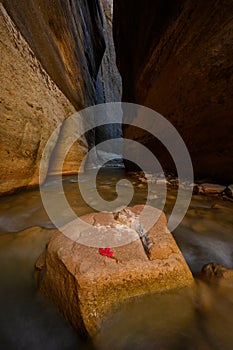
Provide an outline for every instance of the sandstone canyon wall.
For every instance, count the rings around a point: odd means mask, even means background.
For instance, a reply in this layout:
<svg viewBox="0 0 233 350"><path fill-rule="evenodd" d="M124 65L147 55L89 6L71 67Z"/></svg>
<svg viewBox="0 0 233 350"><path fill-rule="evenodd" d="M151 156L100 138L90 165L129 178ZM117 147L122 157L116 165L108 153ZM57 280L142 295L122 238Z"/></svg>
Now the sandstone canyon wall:
<svg viewBox="0 0 233 350"><path fill-rule="evenodd" d="M45 145L52 131L67 117L75 111L75 109L50 78L37 59L25 40L19 32L1 4L0 5L0 14L1 62L0 69L1 89L0 93L1 97L0 112L0 156L1 162L0 185L0 194L6 193L30 185L38 184L38 172L40 159Z"/></svg>
<svg viewBox="0 0 233 350"><path fill-rule="evenodd" d="M75 111L97 103L116 100L120 101L121 91L121 83L118 71L111 60L115 53L111 33L112 22L106 17L112 5L108 0L79 1L15 0L1 0L0 5L0 29L1 33L0 48L1 54L0 77L1 83L0 98L1 102L0 109L0 153L1 163L0 186L0 194L8 193L20 188L38 184L39 180L39 164L44 147L49 137L57 126ZM73 145L64 163L63 171L67 174L77 172L81 161L88 148L95 144L95 132L93 129L88 138L89 145L84 137ZM113 94L105 97L103 91L107 83L107 90L112 88ZM56 172L56 164L50 164L50 173ZM59 136L59 143L66 132L62 129ZM49 156L44 174L45 178L49 165Z"/></svg>
<svg viewBox="0 0 233 350"><path fill-rule="evenodd" d="M105 48L105 44L103 32L103 18L99 2L98 0L88 1L84 0L76 1L72 1L52 0L54 1L41 0L37 1L33 0L2 0L7 11L29 44L36 56L53 80L76 108L79 109L91 104L95 101L95 81Z"/></svg>
<svg viewBox="0 0 233 350"><path fill-rule="evenodd" d="M233 117L232 113L233 101L233 44L233 0L224 1L160 0L148 0L144 1L136 0L115 0L114 5L114 20L113 24L118 66L123 79L123 100L140 104L152 108L167 118L176 128L185 142L191 155L196 179L201 178L208 178L225 183L233 181ZM166 170L173 170L174 166L165 149L154 139L143 131L124 127L124 137L135 139L143 143L154 152Z"/></svg>

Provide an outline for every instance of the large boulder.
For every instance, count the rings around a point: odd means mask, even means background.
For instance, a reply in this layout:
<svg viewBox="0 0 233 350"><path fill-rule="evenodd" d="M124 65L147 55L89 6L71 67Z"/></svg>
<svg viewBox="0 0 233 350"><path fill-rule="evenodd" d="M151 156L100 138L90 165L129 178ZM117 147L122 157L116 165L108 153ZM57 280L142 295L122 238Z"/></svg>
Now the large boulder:
<svg viewBox="0 0 233 350"><path fill-rule="evenodd" d="M75 234L83 239L81 225L75 220L62 229L65 233L67 227L75 232L72 240L58 230L52 237L48 243L45 251L38 260L36 266L39 271L39 287L59 308L77 331L84 335L94 336L99 329L100 325L114 306L131 297L152 292L158 292L193 285L193 277L171 233L167 230L165 214L156 209L158 221L142 236L143 229L138 220L143 207L139 205L124 209L117 213L95 213L84 215L81 219L98 229L101 238L87 236L89 240L84 245L74 241ZM130 238L126 245L112 244L111 249L112 254L108 256L102 255L104 250L99 250L96 243L100 239L98 244L103 244L100 240L108 237L110 227L114 229L116 234L116 243L119 238L127 239L127 233ZM90 243L93 237L93 247ZM99 247L106 248L106 246L99 245ZM149 215L145 220L150 220Z"/></svg>

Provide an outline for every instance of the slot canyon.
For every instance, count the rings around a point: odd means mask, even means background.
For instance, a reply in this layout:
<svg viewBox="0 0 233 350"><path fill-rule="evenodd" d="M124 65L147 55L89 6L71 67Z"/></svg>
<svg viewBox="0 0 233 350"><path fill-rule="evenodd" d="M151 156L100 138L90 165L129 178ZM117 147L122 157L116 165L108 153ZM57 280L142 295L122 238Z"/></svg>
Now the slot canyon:
<svg viewBox="0 0 233 350"><path fill-rule="evenodd" d="M230 350L232 346L233 298L233 79L233 0L133 0L0 0L0 161L0 260L1 266L0 309L0 342L3 349L24 350L112 349L211 350ZM191 175L182 179L180 173Z"/></svg>

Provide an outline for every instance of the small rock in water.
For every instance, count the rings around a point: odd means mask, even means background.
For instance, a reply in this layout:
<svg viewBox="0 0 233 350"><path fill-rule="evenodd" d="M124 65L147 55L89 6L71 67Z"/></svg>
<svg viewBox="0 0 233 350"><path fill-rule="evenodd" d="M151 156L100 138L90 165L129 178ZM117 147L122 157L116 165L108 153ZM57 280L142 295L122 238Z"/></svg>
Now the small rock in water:
<svg viewBox="0 0 233 350"><path fill-rule="evenodd" d="M225 191L228 196L232 198L233 198L233 184L231 185L229 185L226 189L226 191Z"/></svg>
<svg viewBox="0 0 233 350"><path fill-rule="evenodd" d="M147 182L146 178L142 177L141 177L138 179L142 182L146 183Z"/></svg>
<svg viewBox="0 0 233 350"><path fill-rule="evenodd" d="M197 187L196 189L199 194L220 194L224 192L225 188L226 187L218 184L206 183L202 183L204 184L197 185Z"/></svg>
<svg viewBox="0 0 233 350"><path fill-rule="evenodd" d="M198 316L198 325L207 339L211 340L208 347L204 346L198 347L198 349L207 349L209 350L215 348L214 344L221 344L217 349L232 349L233 339L232 333L233 299L232 293L233 281L233 269L230 269L217 263L210 263L203 266L202 271L197 277L196 282L196 286L195 307L196 305L195 311Z"/></svg>
<svg viewBox="0 0 233 350"><path fill-rule="evenodd" d="M140 184L139 183L138 188L144 188L146 186L144 184Z"/></svg>
<svg viewBox="0 0 233 350"><path fill-rule="evenodd" d="M225 279L232 278L233 280L233 269L228 268L220 264L212 262L213 263L209 263L203 266L201 272L201 276L208 279L212 279L221 278Z"/></svg>
<svg viewBox="0 0 233 350"><path fill-rule="evenodd" d="M172 178L170 179L169 180L169 185L173 187L171 188L178 188L179 186L179 180L176 178Z"/></svg>
<svg viewBox="0 0 233 350"><path fill-rule="evenodd" d="M158 184L166 184L169 182L165 179L167 178L163 178L159 179L155 182Z"/></svg>

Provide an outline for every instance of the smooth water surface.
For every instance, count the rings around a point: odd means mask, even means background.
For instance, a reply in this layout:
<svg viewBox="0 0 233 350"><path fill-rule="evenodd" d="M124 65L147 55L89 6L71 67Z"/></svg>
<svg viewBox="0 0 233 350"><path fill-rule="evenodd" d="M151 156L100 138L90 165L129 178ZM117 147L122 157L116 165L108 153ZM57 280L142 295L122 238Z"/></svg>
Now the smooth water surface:
<svg viewBox="0 0 233 350"><path fill-rule="evenodd" d="M51 304L42 296L37 291L34 275L34 265L37 258L43 250L50 236L50 230L53 226L46 213L41 202L39 190L31 190L0 198L0 240L1 286L0 293L1 299L0 334L2 348L18 350L25 349L63 350L68 349L90 349L92 345L80 339ZM146 296L132 300L115 312L104 326L98 340L103 349L188 349L230 349L233 342L231 327L233 323L233 286L229 284L223 288L203 285L199 283L198 292L192 295L186 290ZM173 234L193 273L199 272L204 264L214 261L233 269L233 203L218 197L194 195L190 206L185 218ZM130 205L145 203L148 195L146 184L139 175L134 173L126 175L122 169L107 169L101 172L97 179L99 193L106 200L116 199L116 183L126 176L132 183L136 192ZM85 202L78 191L78 176L66 176L63 180L63 185L68 201L78 216L94 211ZM168 216L174 206L177 190L170 187L168 191L165 210ZM154 206L160 206L163 200L155 192L152 199ZM39 231L21 232L22 230L39 225L47 230ZM49 185L52 193L56 183L56 178L51 178ZM89 199L95 189L90 187ZM127 183L123 189L127 192ZM89 179L86 175L87 187Z"/></svg>

